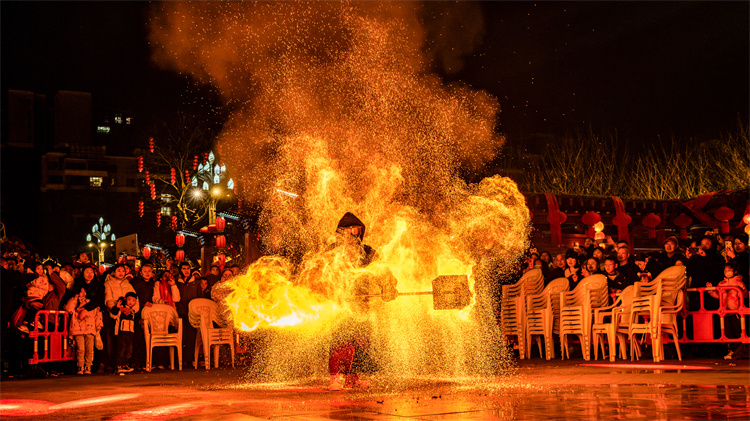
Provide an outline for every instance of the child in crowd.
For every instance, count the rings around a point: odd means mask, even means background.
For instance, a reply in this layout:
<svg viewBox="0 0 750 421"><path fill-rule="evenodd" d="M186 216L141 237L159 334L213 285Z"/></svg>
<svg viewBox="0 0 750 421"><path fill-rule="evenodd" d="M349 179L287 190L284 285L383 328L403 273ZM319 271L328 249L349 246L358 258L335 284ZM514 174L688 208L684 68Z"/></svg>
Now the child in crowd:
<svg viewBox="0 0 750 421"><path fill-rule="evenodd" d="M638 281L643 282L647 282L652 281L653 277L652 273L648 270L647 265L649 258L646 254L642 253L635 254L635 263L638 268L639 269L637 273Z"/></svg>
<svg viewBox="0 0 750 421"><path fill-rule="evenodd" d="M737 310L741 305L742 301L747 294L747 290L742 277L739 273L737 262L729 262L724 265L724 279L716 286L721 287L738 287L719 291L715 290L708 290L708 294L715 298L719 298L726 310ZM741 323L740 319L741 315L737 313L725 313L725 334L728 338L735 339L741 337ZM724 359L738 359L745 356L747 350L744 344L740 344L736 349L730 350ZM714 287L711 283L707 282L705 287Z"/></svg>
<svg viewBox="0 0 750 421"><path fill-rule="evenodd" d="M82 285L80 285L73 291L75 295L65 304L65 309L71 316L69 331L69 335L74 338L76 346L77 369L77 374L81 375L86 374L90 374L94 356L94 350L95 336L101 329L103 325L102 315L98 307L91 311L87 310L83 307L91 301L87 297L86 288Z"/></svg>
<svg viewBox="0 0 750 421"><path fill-rule="evenodd" d="M134 328L136 311L135 310L137 303L137 295L133 292L128 292L126 295L118 300L116 305L111 310L112 317L116 319L115 332L117 347L117 354L116 361L118 373L123 374L134 370L129 364L132 354L134 335Z"/></svg>

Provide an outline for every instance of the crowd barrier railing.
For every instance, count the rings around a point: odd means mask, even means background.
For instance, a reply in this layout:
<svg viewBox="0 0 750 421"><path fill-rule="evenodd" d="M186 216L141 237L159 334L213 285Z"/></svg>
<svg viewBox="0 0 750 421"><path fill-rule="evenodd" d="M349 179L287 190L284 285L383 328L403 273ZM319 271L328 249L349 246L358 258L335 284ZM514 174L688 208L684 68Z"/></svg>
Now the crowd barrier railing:
<svg viewBox="0 0 750 421"><path fill-rule="evenodd" d="M686 289L689 298L681 315L682 321L682 331L679 339L679 343L750 343L747 320L750 315L750 308L747 301L747 297L739 287L733 286L721 286L717 287L699 287ZM726 318L739 315L740 332L738 337L727 337L726 332ZM706 296L710 297L707 291L717 291L719 296L717 309L706 309ZM739 308L732 310L727 309L727 296L733 291L741 297ZM700 305L695 306L696 302Z"/></svg>
<svg viewBox="0 0 750 421"><path fill-rule="evenodd" d="M43 310L39 310L34 317L34 321L30 327L29 333L29 337L33 342L33 352L32 356L29 360L29 364L35 364L59 361L69 361L74 359L73 349L69 344L68 339L69 313L65 311Z"/></svg>

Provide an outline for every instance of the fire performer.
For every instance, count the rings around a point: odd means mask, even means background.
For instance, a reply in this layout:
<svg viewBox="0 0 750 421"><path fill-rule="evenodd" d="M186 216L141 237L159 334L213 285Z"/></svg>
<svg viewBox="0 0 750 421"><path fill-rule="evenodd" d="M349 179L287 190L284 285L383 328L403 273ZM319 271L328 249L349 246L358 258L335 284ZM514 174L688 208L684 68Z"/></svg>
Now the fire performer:
<svg viewBox="0 0 750 421"><path fill-rule="evenodd" d="M356 329L357 333L353 339L340 344L333 349L329 361L329 371L331 378L329 389L333 391L340 390L344 387L361 388L369 387L369 382L360 379L359 374L376 371L377 366L368 353L369 342L364 333L364 329ZM341 219L337 226L337 239L332 249L337 249L351 259L352 265L356 267L366 267L377 259L377 253L373 248L363 243L365 231L365 225L354 214L347 212ZM374 291L379 293L384 301L390 301L396 298L397 294L395 277L390 272L385 276L379 276L375 277L365 276L355 282L354 291L355 297L372 295Z"/></svg>

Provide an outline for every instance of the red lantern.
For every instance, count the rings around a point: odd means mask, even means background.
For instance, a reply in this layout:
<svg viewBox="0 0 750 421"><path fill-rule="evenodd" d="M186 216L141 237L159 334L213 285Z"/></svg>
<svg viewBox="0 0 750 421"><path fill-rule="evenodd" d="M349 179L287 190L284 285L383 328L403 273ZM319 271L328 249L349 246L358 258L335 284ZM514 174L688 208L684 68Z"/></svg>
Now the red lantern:
<svg viewBox="0 0 750 421"><path fill-rule="evenodd" d="M693 223L693 219L683 213L682 213L673 219L673 224L680 228L680 239L687 239L687 227Z"/></svg>
<svg viewBox="0 0 750 421"><path fill-rule="evenodd" d="M661 218L653 213L650 213L643 218L642 223L644 226L648 227L648 234L649 238L656 238L656 234L655 229L661 222Z"/></svg>
<svg viewBox="0 0 750 421"><path fill-rule="evenodd" d="M746 225L750 225L750 213L748 213L743 216L743 221Z"/></svg>
<svg viewBox="0 0 750 421"><path fill-rule="evenodd" d="M145 171L145 180L146 184L150 184L150 175L149 171Z"/></svg>
<svg viewBox="0 0 750 421"><path fill-rule="evenodd" d="M176 184L176 172L175 168L171 168L170 171L170 180L171 184Z"/></svg>
<svg viewBox="0 0 750 421"><path fill-rule="evenodd" d="M175 255L177 261L181 261L185 260L185 254L184 250L180 250L182 249L178 250L177 249L176 255L176 257Z"/></svg>
<svg viewBox="0 0 750 421"><path fill-rule="evenodd" d="M581 220L584 224L588 226L587 236L592 238L595 237L595 231L593 226L601 221L601 217L597 212L590 211L581 216Z"/></svg>
<svg viewBox="0 0 750 421"><path fill-rule="evenodd" d="M720 229L722 234L727 234L729 231L729 221L733 218L734 214L733 210L725 206L720 206L714 213L715 218L720 221Z"/></svg>
<svg viewBox="0 0 750 421"><path fill-rule="evenodd" d="M150 184L150 193L151 199L155 199L156 196L155 191L155 184Z"/></svg>
<svg viewBox="0 0 750 421"><path fill-rule="evenodd" d="M157 223L157 227L160 227L161 223L161 213L159 212L157 212L156 217Z"/></svg>
<svg viewBox="0 0 750 421"><path fill-rule="evenodd" d="M139 217L143 217L144 213L144 203L143 201L139 201L138 208L139 213Z"/></svg>
<svg viewBox="0 0 750 421"><path fill-rule="evenodd" d="M143 172L144 165L144 161L143 156L139 156L138 161L138 170L139 172Z"/></svg>
<svg viewBox="0 0 750 421"><path fill-rule="evenodd" d="M175 215L173 215L171 219L171 226L172 230L176 230L177 228L177 216Z"/></svg>
<svg viewBox="0 0 750 421"><path fill-rule="evenodd" d="M223 235L218 235L216 238L216 244L217 248L225 248L226 246L226 237Z"/></svg>
<svg viewBox="0 0 750 421"><path fill-rule="evenodd" d="M142 254L144 258L149 259L151 255L151 249L148 247L144 247L142 251Z"/></svg>
<svg viewBox="0 0 750 421"><path fill-rule="evenodd" d="M198 154L194 156L193 166L193 170L196 170L198 166L199 160Z"/></svg>
<svg viewBox="0 0 750 421"><path fill-rule="evenodd" d="M176 237L175 242L177 246L182 247L185 243L185 236L182 234L177 234Z"/></svg>
<svg viewBox="0 0 750 421"><path fill-rule="evenodd" d="M224 217L218 216L220 217L217 217L215 222L216 228L217 230L221 231L225 229L226 222Z"/></svg>
<svg viewBox="0 0 750 421"><path fill-rule="evenodd" d="M155 148L154 142L154 138L152 137L150 137L149 140L149 149L151 153L153 153Z"/></svg>
<svg viewBox="0 0 750 421"><path fill-rule="evenodd" d="M204 154L204 162L207 162L208 160L209 153L207 152L205 153Z"/></svg>
<svg viewBox="0 0 750 421"><path fill-rule="evenodd" d="M190 179L189 170L185 170L185 184L189 184L190 183Z"/></svg>

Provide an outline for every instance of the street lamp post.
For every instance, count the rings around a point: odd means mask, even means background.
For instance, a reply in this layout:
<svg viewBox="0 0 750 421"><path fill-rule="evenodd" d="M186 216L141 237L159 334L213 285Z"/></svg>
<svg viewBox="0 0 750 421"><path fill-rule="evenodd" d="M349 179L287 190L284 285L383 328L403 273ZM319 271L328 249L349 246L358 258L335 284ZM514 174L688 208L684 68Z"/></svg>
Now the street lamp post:
<svg viewBox="0 0 750 421"><path fill-rule="evenodd" d="M194 197L198 198L202 198L205 192L208 208L208 225L215 225L216 217L216 208L218 201L222 196L226 196L226 190L232 191L235 187L233 179L229 178L225 182L226 176L226 166L217 164L213 152L209 152L207 160L204 164L199 164L197 168L197 173L192 177L191 182Z"/></svg>
<svg viewBox="0 0 750 421"><path fill-rule="evenodd" d="M99 253L99 259L98 264L101 265L104 260L104 255L106 248L112 245L106 241L109 239L112 244L115 241L115 235L111 232L111 228L109 224L104 225L104 220L100 217L98 224L95 224L92 229L92 233L86 235L89 247L96 248ZM97 239L96 243L94 243L93 239Z"/></svg>

